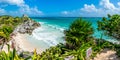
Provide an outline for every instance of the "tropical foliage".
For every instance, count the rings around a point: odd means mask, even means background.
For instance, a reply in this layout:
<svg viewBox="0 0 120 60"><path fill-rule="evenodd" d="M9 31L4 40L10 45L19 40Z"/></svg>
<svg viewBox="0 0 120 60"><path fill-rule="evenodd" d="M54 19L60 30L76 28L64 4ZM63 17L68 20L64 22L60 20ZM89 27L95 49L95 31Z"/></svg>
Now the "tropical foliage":
<svg viewBox="0 0 120 60"><path fill-rule="evenodd" d="M74 49L80 47L81 45L82 44L83 44L89 41L91 37L91 36L93 33L93 29L91 25L92 25L90 22L83 20L80 18L76 20L71 24L69 29L65 31L66 39L66 45L68 45L68 47L73 49L74 47Z"/></svg>
<svg viewBox="0 0 120 60"><path fill-rule="evenodd" d="M100 39L96 39L91 36L93 32L93 28L91 27L91 23L85 21L81 19L78 19L72 23L70 27L66 32L65 30L66 38L66 43L68 44L61 44L55 47L52 47L44 52L40 55L41 57L41 59L53 60L55 59L59 60L63 60L68 57L71 56L73 56L69 59L78 60L85 60L86 58L86 50L91 47L92 47L93 53L91 57L91 58L95 57L97 53L98 53L105 48L108 48L113 49L114 47L115 46L111 43L107 41ZM77 50L76 48L77 46ZM73 57L75 58L72 58Z"/></svg>
<svg viewBox="0 0 120 60"><path fill-rule="evenodd" d="M31 56L25 57L21 56L21 54L19 55L17 54L15 49L12 50L14 51L9 51L10 47L8 44L8 53L7 53L3 51L0 52L0 60L63 60L67 59L72 60L86 60L86 50L91 47L92 49L92 54L90 58L91 58L95 57L97 53L101 53L99 52L106 48L110 49L115 50L117 51L117 55L120 56L120 45L118 44L114 44L110 42L103 40L102 37L99 39L93 38L92 35L94 33L93 29L91 25L91 23L81 19L78 19L76 20L71 24L69 29L65 31L66 44L58 44L57 46L53 47L51 47L42 53L40 55L36 53L36 50L35 50L33 55ZM112 35L116 34L114 35L119 35L119 32L116 32L113 30L115 29L115 30L120 31L116 29L120 26L116 25L120 23L118 23L119 17L119 15L114 15L112 16L108 15L109 17L107 21L107 18L103 18L103 20L98 22L99 30L106 30L104 31L108 34L112 34L109 36L112 36L115 38L120 39L117 37L115 37ZM5 20L9 18L9 19L12 19L12 20L13 21L9 20L11 21L7 20L10 22L2 21L3 22L6 24L1 23L0 33L0 37L5 38L7 40L10 34L18 24L17 23L21 24L19 23L26 21L27 18L21 18L17 17L13 18L13 20L10 16L8 17L6 16L1 17L3 18L3 17L5 18L6 17L6 19ZM117 28L115 28L113 29L112 29L114 24L115 27ZM6 26L8 23L10 27ZM16 23L12 25L11 23ZM111 28L112 30L112 31L109 31ZM115 18L115 22L114 20ZM13 26L14 25L16 26Z"/></svg>
<svg viewBox="0 0 120 60"><path fill-rule="evenodd" d="M118 14L111 16L108 14L108 18L103 17L102 21L98 21L98 30L102 30L105 34L118 40L120 40L120 15L116 15Z"/></svg>
<svg viewBox="0 0 120 60"><path fill-rule="evenodd" d="M0 54L0 60L24 60L18 56L15 49L12 50L14 51L10 51L10 46L8 44L8 53L4 52L6 51L1 51Z"/></svg>
<svg viewBox="0 0 120 60"><path fill-rule="evenodd" d="M18 25L22 23L23 23L24 20L28 19L28 17L20 17L22 18L18 17L14 17L6 15L2 16L0 16L0 39L4 40L4 42L9 40L10 36L10 35L16 27Z"/></svg>
<svg viewBox="0 0 120 60"><path fill-rule="evenodd" d="M81 60L86 60L86 50L91 47L92 47L92 54L90 58L94 58L98 52L99 54L104 48L105 50L105 48L114 50L115 49L115 45L114 44L104 40L98 39L94 40L97 42L95 42L92 40L88 42L81 45L80 48L71 50L72 49L68 49L64 44L60 44L54 47L52 47L48 49L40 55L40 60L62 60L66 59ZM72 56L69 58L67 57Z"/></svg>
<svg viewBox="0 0 120 60"><path fill-rule="evenodd" d="M106 35L107 35L116 39L119 41L120 41L120 15L117 14L112 16L108 14L108 18L103 17L102 21L98 21L98 30L102 30L105 34ZM120 57L120 44L114 44L114 48L116 51L118 56Z"/></svg>

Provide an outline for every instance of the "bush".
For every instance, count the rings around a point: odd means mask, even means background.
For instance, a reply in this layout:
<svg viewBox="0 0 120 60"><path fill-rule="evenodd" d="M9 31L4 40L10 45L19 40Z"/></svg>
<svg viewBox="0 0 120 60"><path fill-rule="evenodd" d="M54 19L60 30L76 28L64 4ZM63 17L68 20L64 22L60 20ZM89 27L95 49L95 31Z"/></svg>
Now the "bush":
<svg viewBox="0 0 120 60"><path fill-rule="evenodd" d="M10 51L10 46L8 44L8 53L4 52L6 51L1 51L0 54L0 60L23 60L23 58L20 58L17 54L15 49L12 50L14 51Z"/></svg>
<svg viewBox="0 0 120 60"><path fill-rule="evenodd" d="M114 44L114 46L116 53L117 56L120 57L120 44Z"/></svg>
<svg viewBox="0 0 120 60"><path fill-rule="evenodd" d="M71 24L69 29L65 31L66 41L66 46L67 44L68 48L75 49L79 47L80 47L81 44L89 41L91 37L91 36L93 33L93 29L91 25L93 25L91 23L81 19L82 18L80 18L76 20Z"/></svg>

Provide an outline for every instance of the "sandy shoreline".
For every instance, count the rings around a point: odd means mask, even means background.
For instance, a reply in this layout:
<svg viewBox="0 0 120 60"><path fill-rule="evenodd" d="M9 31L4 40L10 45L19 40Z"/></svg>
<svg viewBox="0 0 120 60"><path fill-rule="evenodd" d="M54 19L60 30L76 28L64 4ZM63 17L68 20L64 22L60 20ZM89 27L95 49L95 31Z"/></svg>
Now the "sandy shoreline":
<svg viewBox="0 0 120 60"><path fill-rule="evenodd" d="M19 44L19 47L25 51L33 52L36 48L37 53L41 53L42 51L43 50L39 48L32 45L31 44L28 40L27 41L24 34L17 33L17 34L14 38L17 44Z"/></svg>
<svg viewBox="0 0 120 60"><path fill-rule="evenodd" d="M117 52L112 50L106 49L105 48L102 52L97 54L96 57L93 57L95 58L90 60L120 60L120 58L117 57L116 53Z"/></svg>
<svg viewBox="0 0 120 60"><path fill-rule="evenodd" d="M26 35L24 34L17 33L17 34L14 35L16 36L12 36L12 41L13 39L15 44L16 50L28 51L29 52L34 52L35 48L37 50L35 51L39 54L40 54L44 51L43 50L42 48L39 48L33 45L26 39ZM7 51L7 47L6 44L3 48L4 51ZM11 41L9 43L11 46Z"/></svg>

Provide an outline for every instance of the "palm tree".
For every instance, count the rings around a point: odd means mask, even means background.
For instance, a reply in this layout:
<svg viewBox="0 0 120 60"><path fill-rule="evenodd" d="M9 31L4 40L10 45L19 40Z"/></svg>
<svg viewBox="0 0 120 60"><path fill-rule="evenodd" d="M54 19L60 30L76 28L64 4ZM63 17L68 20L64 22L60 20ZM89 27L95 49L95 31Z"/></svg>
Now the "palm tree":
<svg viewBox="0 0 120 60"><path fill-rule="evenodd" d="M69 48L74 49L78 47L80 47L81 44L89 41L88 38L89 40L89 36L90 38L93 33L93 29L91 25L92 25L90 22L83 20L80 18L76 20L71 24L69 29L65 31L66 39L66 46Z"/></svg>

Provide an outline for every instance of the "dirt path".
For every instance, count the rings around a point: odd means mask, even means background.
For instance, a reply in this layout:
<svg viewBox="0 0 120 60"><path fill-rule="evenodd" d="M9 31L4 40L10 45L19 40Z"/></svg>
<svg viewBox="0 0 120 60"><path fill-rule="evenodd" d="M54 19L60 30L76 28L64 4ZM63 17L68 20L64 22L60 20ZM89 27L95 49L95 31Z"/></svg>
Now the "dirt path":
<svg viewBox="0 0 120 60"><path fill-rule="evenodd" d="M117 58L116 53L116 52L108 49L104 49L100 54L96 54L98 55L92 60L120 60L120 58Z"/></svg>

